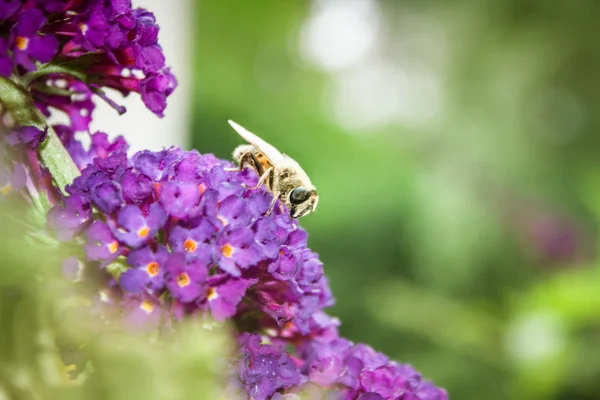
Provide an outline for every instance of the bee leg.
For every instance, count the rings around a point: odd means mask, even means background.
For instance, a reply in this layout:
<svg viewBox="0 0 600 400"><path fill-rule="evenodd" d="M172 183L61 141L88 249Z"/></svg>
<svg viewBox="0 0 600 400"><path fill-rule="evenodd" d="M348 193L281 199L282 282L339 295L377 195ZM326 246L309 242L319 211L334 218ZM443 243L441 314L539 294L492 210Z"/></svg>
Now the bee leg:
<svg viewBox="0 0 600 400"><path fill-rule="evenodd" d="M241 184L246 188L252 190L260 188L262 185L273 171L273 167L271 167L267 169L260 178L258 182L254 187L250 187L245 184Z"/></svg>
<svg viewBox="0 0 600 400"><path fill-rule="evenodd" d="M271 202L270 206L267 211L266 210L265 216L269 216L273 210L273 209L278 198L278 197L274 195L273 198L272 202Z"/></svg>
<svg viewBox="0 0 600 400"><path fill-rule="evenodd" d="M249 164L249 160L255 163L254 158L251 151L247 151L240 156L239 160L239 164L237 167L229 168L224 168L224 171L229 172L241 172L244 168L245 164Z"/></svg>

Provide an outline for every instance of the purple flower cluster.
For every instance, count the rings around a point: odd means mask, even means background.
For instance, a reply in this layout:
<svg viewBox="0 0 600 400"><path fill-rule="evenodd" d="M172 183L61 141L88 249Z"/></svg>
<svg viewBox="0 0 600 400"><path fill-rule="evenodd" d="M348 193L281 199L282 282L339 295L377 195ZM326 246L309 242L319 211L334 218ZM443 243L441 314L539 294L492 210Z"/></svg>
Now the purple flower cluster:
<svg viewBox="0 0 600 400"><path fill-rule="evenodd" d="M430 382L424 381L419 373L409 365L396 363L364 344L355 344L336 335L337 329L333 328L326 337L313 337L296 344L297 354L293 356L285 351L285 340L262 337L258 334L242 333L239 339L242 351L242 355L238 368L243 391L252 399L261 400L272 398L281 393L310 393L312 398L375 400L447 400L448 396L445 391L436 387Z"/></svg>
<svg viewBox="0 0 600 400"><path fill-rule="evenodd" d="M286 213L276 212L268 217L263 216L270 205L270 195L265 189L255 190L245 189L243 185L256 183L256 174L227 172L223 168L229 164L212 156L172 148L158 152L143 151L135 154L131 161L126 157L126 147L104 141L95 147L108 154L105 158L97 157L67 189L70 195L62 206L57 206L48 214L50 225L61 239L69 240L76 236L85 237L85 259L97 262L102 268L119 258L125 259L129 268L120 275L118 282L128 302L133 294L142 303L149 298L154 302L163 302L166 293L172 301L168 307L171 315L176 318L198 313L209 314L217 321L222 321L235 315L259 311L263 317L272 320L273 328L308 334L315 312L333 303L318 257L306 247L306 232L296 226ZM92 210L102 212L102 220L93 217Z"/></svg>
<svg viewBox="0 0 600 400"><path fill-rule="evenodd" d="M103 138L96 147L104 156L95 158L68 189L69 195L62 206L56 206L49 214L49 224L61 239L85 238L83 260L87 260L86 268L109 268L116 262L126 267L102 295L110 294L110 302L121 305L125 322L135 330L150 330L183 318L208 316L217 321L233 319L241 331L254 332L240 334L241 358L238 365L240 389L253 399L266 399L277 394L296 393L310 387L336 394L336 398L446 400L445 392L421 380L420 375L409 366L397 364L364 345L356 345L338 336L338 321L321 311L334 303L319 258L307 246L307 234L278 207L270 216L265 216L272 195L264 189L246 189L257 182L256 174L248 170L239 173L224 171L230 164L213 156L171 148L159 152L141 151L128 160L125 146L107 142ZM83 265L70 259L69 275L73 275L73 265ZM263 337L270 343L262 344Z"/></svg>
<svg viewBox="0 0 600 400"><path fill-rule="evenodd" d="M100 89L104 87L114 88L125 94L136 91L150 110L161 117L166 105L166 99L176 87L176 80L165 63L165 58L158 42L158 26L152 13L140 8L132 9L130 0L2 0L0 4L0 77L8 77L12 74L19 76L35 71L39 74L44 71L42 64L56 65L55 69L47 68L48 73L28 82L34 98L44 111L51 107L64 111L70 116L74 130L85 130L93 105L89 100L92 93L99 95L120 111L125 111L108 99Z"/></svg>

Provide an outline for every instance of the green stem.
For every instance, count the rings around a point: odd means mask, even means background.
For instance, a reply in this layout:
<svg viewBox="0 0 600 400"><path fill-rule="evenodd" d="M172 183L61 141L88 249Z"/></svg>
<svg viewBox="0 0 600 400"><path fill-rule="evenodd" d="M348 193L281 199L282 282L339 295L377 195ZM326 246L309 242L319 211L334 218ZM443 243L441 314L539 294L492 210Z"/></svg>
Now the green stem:
<svg viewBox="0 0 600 400"><path fill-rule="evenodd" d="M24 87L27 87L36 79L49 74L67 74L74 77L79 80L85 82L86 76L80 72L76 69L71 67L67 64L58 65L54 64L43 64L36 70L28 73L21 78L21 82Z"/></svg>
<svg viewBox="0 0 600 400"><path fill-rule="evenodd" d="M35 105L32 100L27 90L19 83L12 80L0 77L0 102L6 109L14 119L18 126L34 126L40 129L48 128L47 134L47 138L40 146L38 150L38 155L40 160L50 172L55 182L61 191L66 195L65 187L72 182L79 174L79 170L62 144L52 127L48 125L43 115Z"/></svg>

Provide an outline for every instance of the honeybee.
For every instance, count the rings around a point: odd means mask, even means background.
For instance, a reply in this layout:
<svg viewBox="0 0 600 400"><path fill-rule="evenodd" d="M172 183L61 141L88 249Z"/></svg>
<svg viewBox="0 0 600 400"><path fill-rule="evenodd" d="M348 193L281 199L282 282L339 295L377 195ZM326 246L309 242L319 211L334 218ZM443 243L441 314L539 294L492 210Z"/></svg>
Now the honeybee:
<svg viewBox="0 0 600 400"><path fill-rule="evenodd" d="M264 185L274 196L266 215L270 215L278 198L289 208L291 218L297 219L315 210L318 203L318 195L308 176L296 161L287 155L279 152L276 148L233 121L228 121L233 128L248 144L238 146L233 153L233 157L238 163L238 168L227 168L228 171L242 171L246 165L256 171L259 177L258 183L253 187L247 187L251 189L256 189Z"/></svg>

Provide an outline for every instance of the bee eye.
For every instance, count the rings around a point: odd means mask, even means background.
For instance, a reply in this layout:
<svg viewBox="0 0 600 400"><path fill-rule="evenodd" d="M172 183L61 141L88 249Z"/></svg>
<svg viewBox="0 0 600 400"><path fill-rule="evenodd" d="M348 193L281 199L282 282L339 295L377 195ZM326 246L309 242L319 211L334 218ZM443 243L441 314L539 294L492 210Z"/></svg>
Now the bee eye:
<svg viewBox="0 0 600 400"><path fill-rule="evenodd" d="M296 188L292 191L290 195L290 199L291 203L296 205L302 203L307 200L310 196L310 192L304 187L301 186Z"/></svg>

